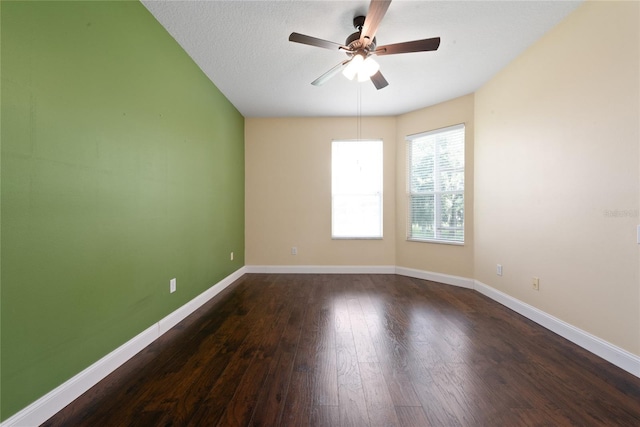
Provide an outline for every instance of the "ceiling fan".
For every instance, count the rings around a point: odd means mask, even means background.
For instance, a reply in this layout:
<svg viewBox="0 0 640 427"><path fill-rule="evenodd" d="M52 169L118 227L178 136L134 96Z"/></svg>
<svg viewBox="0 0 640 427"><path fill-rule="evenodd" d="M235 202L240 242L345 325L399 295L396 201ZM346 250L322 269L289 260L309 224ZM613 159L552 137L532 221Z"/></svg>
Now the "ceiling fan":
<svg viewBox="0 0 640 427"><path fill-rule="evenodd" d="M357 75L360 82L370 79L378 90L385 87L389 84L379 70L379 64L373 59L374 55L386 55L437 50L440 44L440 37L412 41L380 46L377 46L375 35L380 24L392 0L371 0L367 17L361 16L354 17L353 25L358 30L346 38L345 45L293 32L289 37L289 41L332 50L340 50L345 52L349 58L341 62L311 83L316 86L322 85L341 71L345 76L351 80Z"/></svg>

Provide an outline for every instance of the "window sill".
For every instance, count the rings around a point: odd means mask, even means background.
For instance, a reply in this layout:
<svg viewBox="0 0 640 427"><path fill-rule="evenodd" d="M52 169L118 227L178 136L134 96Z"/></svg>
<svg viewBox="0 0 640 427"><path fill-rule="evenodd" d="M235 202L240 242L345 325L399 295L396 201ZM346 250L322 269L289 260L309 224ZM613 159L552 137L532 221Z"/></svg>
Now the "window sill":
<svg viewBox="0 0 640 427"><path fill-rule="evenodd" d="M456 246L463 246L466 244L463 242L457 242L438 240L417 239L407 238L407 241L412 242L423 243L427 243L442 244Z"/></svg>
<svg viewBox="0 0 640 427"><path fill-rule="evenodd" d="M383 237L333 237L332 235L331 239L334 240L383 240Z"/></svg>

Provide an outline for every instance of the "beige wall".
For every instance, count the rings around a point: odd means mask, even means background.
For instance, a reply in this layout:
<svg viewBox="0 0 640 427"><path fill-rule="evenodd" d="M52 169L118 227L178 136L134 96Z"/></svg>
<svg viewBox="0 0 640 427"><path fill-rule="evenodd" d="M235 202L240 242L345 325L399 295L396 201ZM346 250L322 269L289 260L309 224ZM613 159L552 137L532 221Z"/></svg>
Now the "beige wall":
<svg viewBox="0 0 640 427"><path fill-rule="evenodd" d="M361 138L382 139L384 148L383 240L331 240L331 142L335 139L356 139L358 135L358 122L356 118L246 118L245 123L246 208L246 265L395 265L395 117L376 117L361 119ZM298 255L291 255L292 246L298 247Z"/></svg>
<svg viewBox="0 0 640 427"><path fill-rule="evenodd" d="M475 278L480 281L629 351L640 355L640 247L636 242L640 190L639 149L639 80L639 2L587 2L485 85L475 96ZM532 276L540 277L540 291L531 290ZM504 270L503 277L496 276L496 263L502 263Z"/></svg>
<svg viewBox="0 0 640 427"><path fill-rule="evenodd" d="M403 115L397 118L396 151L396 260L397 266L470 278L473 277L473 152L474 126L474 96L472 94L434 106ZM406 136L432 130L461 123L465 123L465 246L407 241L407 197Z"/></svg>
<svg viewBox="0 0 640 427"><path fill-rule="evenodd" d="M330 236L330 140L357 137L356 118L246 119L246 265L394 265L475 279L640 356L640 246L636 242L636 227L640 222L640 43L638 2L587 2L486 84L477 93L397 117L363 118L363 137L384 139L384 241L333 241ZM405 136L462 122L466 123L467 147L466 214L466 246L406 242L406 199ZM540 291L531 289L531 278L540 277ZM496 276L497 263L504 265L503 277ZM291 247L297 246L300 254L292 256Z"/></svg>

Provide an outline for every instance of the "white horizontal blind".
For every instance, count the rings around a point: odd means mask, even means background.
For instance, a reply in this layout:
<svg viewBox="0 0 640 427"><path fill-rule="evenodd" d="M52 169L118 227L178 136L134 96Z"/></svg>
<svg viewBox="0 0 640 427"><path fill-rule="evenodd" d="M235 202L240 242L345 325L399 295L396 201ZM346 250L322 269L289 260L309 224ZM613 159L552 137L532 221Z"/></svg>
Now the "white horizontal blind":
<svg viewBox="0 0 640 427"><path fill-rule="evenodd" d="M382 196L383 174L383 140L334 140L332 144L332 238L352 238L357 239L382 238Z"/></svg>
<svg viewBox="0 0 640 427"><path fill-rule="evenodd" d="M407 137L408 230L407 234L409 240L457 243L464 243L464 188L465 158L465 124L461 124Z"/></svg>

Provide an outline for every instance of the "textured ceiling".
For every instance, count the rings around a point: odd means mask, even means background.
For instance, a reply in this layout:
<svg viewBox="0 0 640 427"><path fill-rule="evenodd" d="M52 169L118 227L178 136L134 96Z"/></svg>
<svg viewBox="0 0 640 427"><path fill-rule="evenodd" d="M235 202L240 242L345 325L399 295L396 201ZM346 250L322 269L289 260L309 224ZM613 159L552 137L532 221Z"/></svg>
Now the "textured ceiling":
<svg viewBox="0 0 640 427"><path fill-rule="evenodd" d="M377 91L370 82L358 83L338 75L319 88L309 83L347 57L344 53L288 42L291 31L341 43L354 31L352 17L366 14L370 1L172 1L142 0L147 8L245 117L392 115L405 113L474 92L506 65L558 23L579 5L580 1L426 1L395 0L391 4L377 32L378 45L382 45L440 36L442 40L439 51L382 56L376 58L390 86Z"/></svg>

